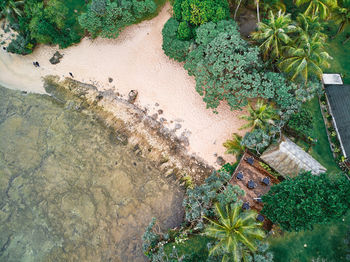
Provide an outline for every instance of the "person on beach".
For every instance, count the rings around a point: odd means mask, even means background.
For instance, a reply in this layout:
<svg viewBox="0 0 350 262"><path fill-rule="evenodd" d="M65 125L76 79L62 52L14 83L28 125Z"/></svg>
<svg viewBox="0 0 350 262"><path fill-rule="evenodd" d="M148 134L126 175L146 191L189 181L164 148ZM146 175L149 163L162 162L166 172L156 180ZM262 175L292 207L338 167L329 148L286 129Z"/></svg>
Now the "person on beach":
<svg viewBox="0 0 350 262"><path fill-rule="evenodd" d="M74 78L73 74L70 72L69 71L69 75L73 78Z"/></svg>
<svg viewBox="0 0 350 262"><path fill-rule="evenodd" d="M37 67L40 67L39 63L36 61L35 63Z"/></svg>
<svg viewBox="0 0 350 262"><path fill-rule="evenodd" d="M33 65L36 67L37 67L36 62L33 61Z"/></svg>

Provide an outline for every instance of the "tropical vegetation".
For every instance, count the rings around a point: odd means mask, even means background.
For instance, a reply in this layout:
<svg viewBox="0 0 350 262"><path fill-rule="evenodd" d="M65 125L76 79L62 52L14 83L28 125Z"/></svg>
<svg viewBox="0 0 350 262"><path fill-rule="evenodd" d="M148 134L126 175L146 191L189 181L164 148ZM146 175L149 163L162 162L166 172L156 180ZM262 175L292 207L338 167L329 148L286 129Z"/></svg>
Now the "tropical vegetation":
<svg viewBox="0 0 350 262"><path fill-rule="evenodd" d="M274 223L278 224L283 230L290 231L295 231L308 230L312 229L315 224L325 224L336 218L343 216L348 210L350 206L350 179L345 175L340 175L331 178L326 174L314 175L309 172L304 172L293 178L287 179L280 183L273 186L267 194L262 197L264 205L262 212L265 215Z"/></svg>

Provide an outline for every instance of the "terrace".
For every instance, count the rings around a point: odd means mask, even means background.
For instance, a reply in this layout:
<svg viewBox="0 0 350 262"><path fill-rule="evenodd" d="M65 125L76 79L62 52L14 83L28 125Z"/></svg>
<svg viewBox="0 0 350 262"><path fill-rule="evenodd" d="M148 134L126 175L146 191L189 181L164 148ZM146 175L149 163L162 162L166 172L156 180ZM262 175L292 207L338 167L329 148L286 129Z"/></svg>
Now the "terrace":
<svg viewBox="0 0 350 262"><path fill-rule="evenodd" d="M260 163L262 163L260 159L248 151L246 151L240 161L229 183L233 185L238 185L241 189L245 191L245 195L241 197L241 198L244 203L242 207L244 209L254 209L259 212L262 210L263 204L261 200L261 196L267 193L270 189L272 185L279 183L279 181L266 170L262 166Z"/></svg>

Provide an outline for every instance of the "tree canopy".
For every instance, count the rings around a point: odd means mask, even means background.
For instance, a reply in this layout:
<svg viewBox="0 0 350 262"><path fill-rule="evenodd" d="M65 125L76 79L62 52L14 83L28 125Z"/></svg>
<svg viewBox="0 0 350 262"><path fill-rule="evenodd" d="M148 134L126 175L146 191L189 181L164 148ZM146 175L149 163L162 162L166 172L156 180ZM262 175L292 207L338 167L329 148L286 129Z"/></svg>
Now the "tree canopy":
<svg viewBox="0 0 350 262"><path fill-rule="evenodd" d="M285 180L279 184L273 186L267 194L262 197L264 205L262 212L265 215L274 223L276 223L282 227L282 229L289 231L296 231L312 229L314 224L324 224L343 215L347 212L350 206L350 182L345 175L341 175L330 178L327 174L313 175L309 172L304 172L294 178Z"/></svg>

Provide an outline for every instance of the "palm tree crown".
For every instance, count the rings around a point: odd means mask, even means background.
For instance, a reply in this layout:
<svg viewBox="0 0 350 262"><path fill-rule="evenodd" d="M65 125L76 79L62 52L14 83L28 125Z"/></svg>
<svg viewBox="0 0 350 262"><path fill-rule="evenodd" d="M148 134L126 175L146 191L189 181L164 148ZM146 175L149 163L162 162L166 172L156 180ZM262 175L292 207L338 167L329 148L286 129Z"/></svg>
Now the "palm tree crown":
<svg viewBox="0 0 350 262"><path fill-rule="evenodd" d="M350 0L341 0L343 1L338 1L338 5L333 11L333 16L334 20L339 26L337 31L337 35L338 34L344 31L345 27L350 23Z"/></svg>
<svg viewBox="0 0 350 262"><path fill-rule="evenodd" d="M322 19L325 19L329 17L331 12L331 8L335 7L337 5L337 1L335 0L296 0L295 2L297 6L300 6L308 3L308 7L306 9L304 14L307 15L318 16Z"/></svg>
<svg viewBox="0 0 350 262"><path fill-rule="evenodd" d="M278 118L277 114L275 110L272 105L264 103L264 101L262 100L258 100L254 108L253 108L249 102L248 107L247 109L249 114L250 115L245 115L239 117L242 119L244 119L248 121L247 125L243 125L240 129L251 128L249 127L256 128L265 129L270 122Z"/></svg>
<svg viewBox="0 0 350 262"><path fill-rule="evenodd" d="M5 0L0 2L3 2L1 3L0 4L0 19L3 18L4 18L8 21L10 21L14 19L16 20L18 16L22 16L23 12L20 7L24 5L24 1L22 0Z"/></svg>
<svg viewBox="0 0 350 262"><path fill-rule="evenodd" d="M232 139L224 142L223 145L226 149L226 153L228 154L239 155L244 151L245 147L241 144L242 140L242 137L239 135L235 133L232 134Z"/></svg>
<svg viewBox="0 0 350 262"><path fill-rule="evenodd" d="M218 241L214 247L210 249L210 255L224 255L222 261L228 261L231 257L235 262L239 262L244 257L248 250L254 253L257 249L255 242L257 240L261 240L266 236L261 228L261 224L256 221L256 211L242 211L241 207L237 203L234 207L227 206L223 210L219 204L215 204L215 210L219 221L216 221L209 219L210 225L206 227L205 234L210 237L214 238Z"/></svg>
<svg viewBox="0 0 350 262"><path fill-rule="evenodd" d="M262 41L260 48L263 52L265 61L269 56L273 59L278 59L281 55L281 46L288 44L291 40L288 34L296 30L296 26L293 25L289 14L285 15L280 9L276 15L270 10L267 23L262 22L258 24L258 31L253 33L252 36L253 39Z"/></svg>
<svg viewBox="0 0 350 262"><path fill-rule="evenodd" d="M328 68L330 66L329 61L333 58L324 50L324 44L326 40L326 36L318 31L321 27L317 17L310 18L304 15L300 15L298 18L299 26L299 36L292 46L285 47L285 57L279 64L280 68L289 74L290 74L292 80L300 78L306 85L310 75L315 75L321 78L324 68Z"/></svg>

